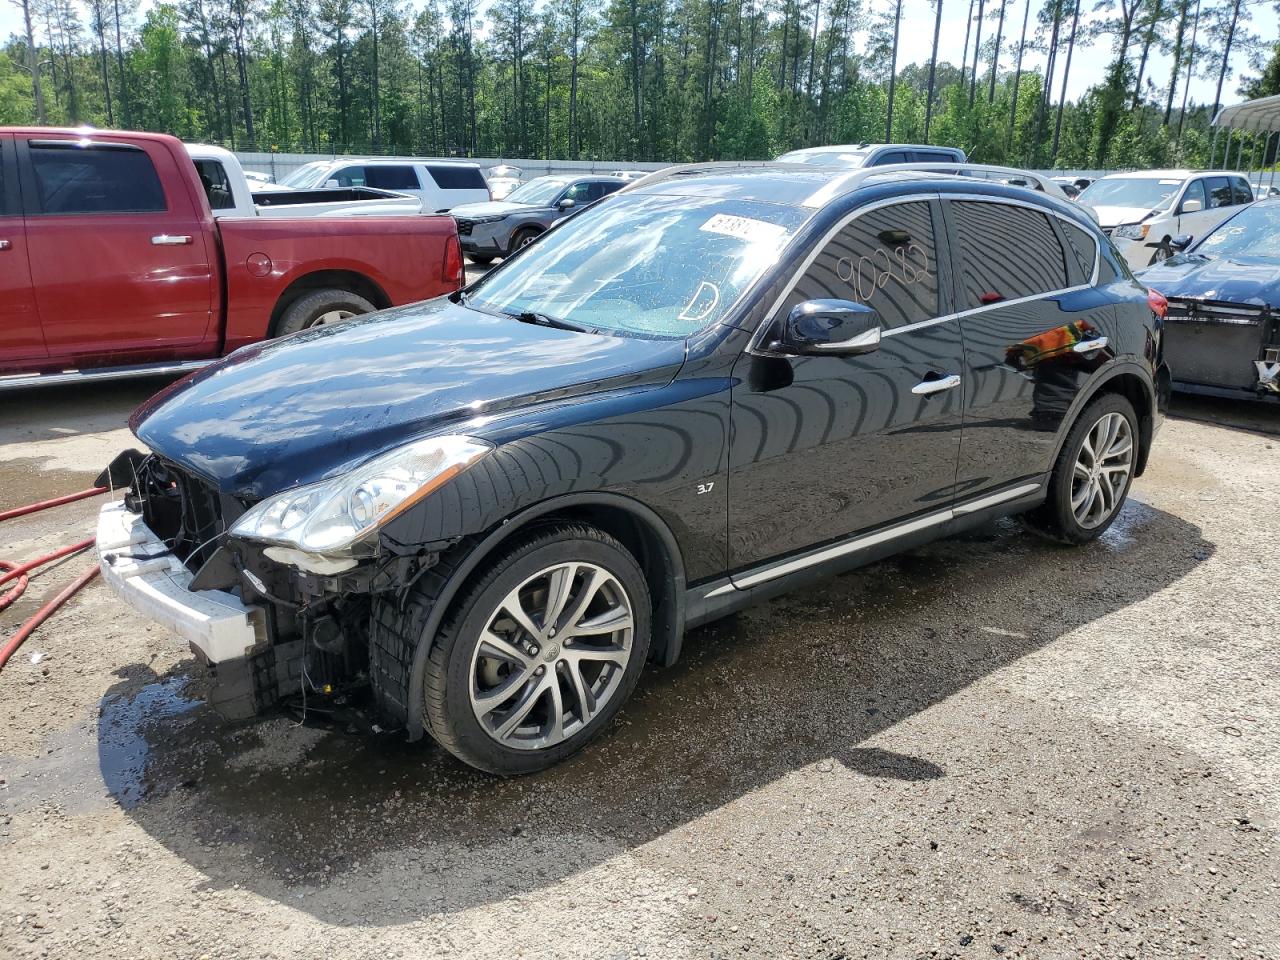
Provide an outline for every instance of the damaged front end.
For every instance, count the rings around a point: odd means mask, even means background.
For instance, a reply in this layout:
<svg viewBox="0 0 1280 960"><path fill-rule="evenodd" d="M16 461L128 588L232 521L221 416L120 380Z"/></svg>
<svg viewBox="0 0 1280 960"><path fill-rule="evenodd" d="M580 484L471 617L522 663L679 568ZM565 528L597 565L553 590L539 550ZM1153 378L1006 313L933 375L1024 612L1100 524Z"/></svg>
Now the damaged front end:
<svg viewBox="0 0 1280 960"><path fill-rule="evenodd" d="M1280 311L1266 305L1170 296L1164 337L1165 359L1173 373L1176 388L1188 392L1225 396L1280 400Z"/></svg>
<svg viewBox="0 0 1280 960"><path fill-rule="evenodd" d="M99 518L98 549L104 580L128 604L181 636L213 675L208 702L224 719L241 720L281 706L325 713L337 711L387 726L400 711L385 711L369 681L370 620L376 599L403 592L435 563L439 552L421 544L409 553L380 541L379 524L435 485L402 470L391 478L397 489L337 480L296 489L253 503L223 492L197 474L163 457L131 450L118 456L100 479L100 484L126 490L123 499L104 506ZM326 550L316 549L317 517L321 538Z"/></svg>

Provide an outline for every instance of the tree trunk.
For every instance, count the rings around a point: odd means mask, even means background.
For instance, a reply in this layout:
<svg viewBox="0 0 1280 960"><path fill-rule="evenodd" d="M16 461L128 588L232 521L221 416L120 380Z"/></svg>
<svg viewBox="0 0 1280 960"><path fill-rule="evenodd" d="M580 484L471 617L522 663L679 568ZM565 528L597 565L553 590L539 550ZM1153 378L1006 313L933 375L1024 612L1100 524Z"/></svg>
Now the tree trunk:
<svg viewBox="0 0 1280 960"><path fill-rule="evenodd" d="M925 128L924 126L924 143L930 143L929 137L933 110L936 81L936 68L942 18L942 8L943 0L934 0L936 8L935 24L927 90Z"/></svg>
<svg viewBox="0 0 1280 960"><path fill-rule="evenodd" d="M1177 22L1172 57L1172 64L1162 125L1167 129L1171 122L1171 115L1184 51L1185 29L1189 0L1179 0L1179 6L1177 14Z"/></svg>
<svg viewBox="0 0 1280 960"><path fill-rule="evenodd" d="M44 125L48 123L40 76L40 66L33 25L31 0L21 0L21 7L23 16L26 42L27 46L27 65L32 79L33 95L36 112L36 117L38 125Z"/></svg>
<svg viewBox="0 0 1280 960"><path fill-rule="evenodd" d="M969 61L969 46L973 22L975 0L970 0L968 17L966 21L966 31L961 61L960 74L960 81L963 87Z"/></svg>
<svg viewBox="0 0 1280 960"><path fill-rule="evenodd" d="M1232 13L1227 35L1223 49L1221 67L1219 73L1215 95L1213 113L1215 117L1221 106L1221 95L1229 65L1229 61L1235 36L1242 0L1233 0Z"/></svg>
<svg viewBox="0 0 1280 960"><path fill-rule="evenodd" d="M978 12L975 30L973 57L973 66L970 80L969 101L969 106L973 107L976 96L976 87L978 64L980 52L982 26L985 8L985 0L978 0Z"/></svg>
<svg viewBox="0 0 1280 960"><path fill-rule="evenodd" d="M115 48L118 73L118 95L124 127L128 128L132 126L131 107L127 83L123 52L122 31L119 0L113 0L115 36ZM41 104L38 109L41 113L43 109ZM25 5L30 0L23 0ZM39 97L37 93L37 100L39 104Z"/></svg>
<svg viewBox="0 0 1280 960"><path fill-rule="evenodd" d="M990 76L988 99L989 104L993 104L997 80L998 66L1000 57L1007 4L1008 0L1001 0L1000 12L999 16L997 34L993 51Z"/></svg>
<svg viewBox="0 0 1280 960"><path fill-rule="evenodd" d="M1076 40L1080 15L1080 0L1075 0L1072 26L1062 80L1061 91L1057 109L1051 155L1051 163L1056 163L1058 153L1065 103L1073 53Z"/></svg>
<svg viewBox="0 0 1280 960"><path fill-rule="evenodd" d="M1154 38L1157 22L1160 18L1163 11L1163 0L1154 0L1155 5L1150 17L1143 43L1142 51L1131 103L1130 110L1136 110L1142 98L1142 85L1148 60L1150 48Z"/></svg>
<svg viewBox="0 0 1280 960"><path fill-rule="evenodd" d="M893 143L892 126L896 85L896 66L898 54L899 34L903 0L897 0L895 10L894 27L890 68L890 79L888 95L888 103L886 123L886 143Z"/></svg>
<svg viewBox="0 0 1280 960"><path fill-rule="evenodd" d="M1031 0L1026 0L1022 30L1019 45L1011 100L1009 129L1006 141L1006 155L1011 149L1015 130L1019 88L1026 43L1026 36L1029 20Z"/></svg>
<svg viewBox="0 0 1280 960"><path fill-rule="evenodd" d="M1192 77L1192 72L1196 54L1196 46L1201 7L1201 0L1197 0L1196 9L1193 20L1193 29L1191 41L1187 54L1187 69L1186 80L1184 84L1184 92L1177 130L1177 140L1181 141L1183 128L1187 107L1189 90Z"/></svg>

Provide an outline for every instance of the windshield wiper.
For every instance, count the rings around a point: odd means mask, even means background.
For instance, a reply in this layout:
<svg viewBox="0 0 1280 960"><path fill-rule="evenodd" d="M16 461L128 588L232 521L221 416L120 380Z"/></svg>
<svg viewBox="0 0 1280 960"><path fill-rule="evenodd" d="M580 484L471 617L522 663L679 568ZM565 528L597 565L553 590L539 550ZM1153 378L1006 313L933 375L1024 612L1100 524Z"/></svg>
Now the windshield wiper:
<svg viewBox="0 0 1280 960"><path fill-rule="evenodd" d="M596 329L571 322L567 320L547 314L533 311L523 311L521 312L509 312L505 315L524 323L583 333L597 333Z"/></svg>

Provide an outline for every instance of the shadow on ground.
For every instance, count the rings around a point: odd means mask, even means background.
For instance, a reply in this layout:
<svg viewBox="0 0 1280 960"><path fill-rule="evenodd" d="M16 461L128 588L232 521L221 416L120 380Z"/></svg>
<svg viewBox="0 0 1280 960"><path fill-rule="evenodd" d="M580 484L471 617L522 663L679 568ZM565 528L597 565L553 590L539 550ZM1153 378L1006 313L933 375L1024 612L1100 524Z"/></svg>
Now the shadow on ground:
<svg viewBox="0 0 1280 960"><path fill-rule="evenodd" d="M1007 520L806 589L690 634L681 664L651 672L611 730L583 754L539 776L503 781L467 769L432 744L305 730L279 718L232 730L182 694L185 677L158 678L142 665L127 668L105 703L99 733L101 777L138 826L221 886L236 883L337 924L353 922L348 897L310 890L342 881L361 904L360 923L391 923L420 912L460 910L538 889L645 843L809 764L840 764L859 775L917 781L947 777L947 756L907 756L866 744L869 739L1077 628L1166 590L1214 552L1196 526L1132 500L1120 520L1098 543L1074 550L1045 544ZM367 871L399 854L414 865L395 904L371 896Z"/></svg>

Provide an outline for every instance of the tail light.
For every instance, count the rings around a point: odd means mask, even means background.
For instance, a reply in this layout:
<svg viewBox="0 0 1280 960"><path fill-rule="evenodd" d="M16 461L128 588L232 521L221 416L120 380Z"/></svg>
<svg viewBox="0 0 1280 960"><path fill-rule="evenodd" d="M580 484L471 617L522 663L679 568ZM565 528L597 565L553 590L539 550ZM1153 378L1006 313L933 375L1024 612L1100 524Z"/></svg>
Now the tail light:
<svg viewBox="0 0 1280 960"><path fill-rule="evenodd" d="M457 288L462 286L464 274L463 261L459 240L456 235L451 235L447 237L442 266L442 282Z"/></svg>
<svg viewBox="0 0 1280 960"><path fill-rule="evenodd" d="M1166 317L1168 312L1168 301L1166 297L1156 290L1148 288L1147 293L1147 300L1150 307L1153 312L1162 319Z"/></svg>

